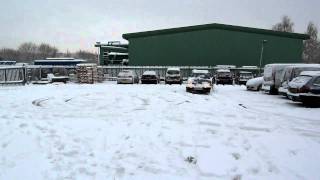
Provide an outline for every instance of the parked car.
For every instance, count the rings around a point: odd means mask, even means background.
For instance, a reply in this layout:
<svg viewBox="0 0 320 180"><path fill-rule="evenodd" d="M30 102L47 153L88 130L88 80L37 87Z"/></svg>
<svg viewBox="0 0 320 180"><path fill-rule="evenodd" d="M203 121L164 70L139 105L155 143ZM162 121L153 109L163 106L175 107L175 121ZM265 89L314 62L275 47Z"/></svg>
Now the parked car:
<svg viewBox="0 0 320 180"><path fill-rule="evenodd" d="M281 83L281 76L283 71L285 67L295 65L297 64L269 64L264 67L264 83L262 87L262 89L270 93L271 94L278 94L278 88L280 87Z"/></svg>
<svg viewBox="0 0 320 180"><path fill-rule="evenodd" d="M205 93L207 94L211 92L212 86L212 80L209 79L204 77L205 76L198 76L200 77L191 78L187 81L186 90L188 92L196 93L195 92L201 93Z"/></svg>
<svg viewBox="0 0 320 180"><path fill-rule="evenodd" d="M308 105L315 104L319 105L320 103L320 71L303 71L299 76L295 78L290 82L289 81L288 98L294 101L298 101Z"/></svg>
<svg viewBox="0 0 320 180"><path fill-rule="evenodd" d="M207 70L197 70L196 69L192 70L192 71L190 79L189 77L188 80L193 79L199 77L209 80L211 83L212 85L213 83L213 79L211 73Z"/></svg>
<svg viewBox="0 0 320 180"><path fill-rule="evenodd" d="M258 91L260 91L262 87L263 81L264 83L263 77L256 77L258 78L254 78L247 81L246 86L247 90Z"/></svg>
<svg viewBox="0 0 320 180"><path fill-rule="evenodd" d="M155 71L145 71L141 77L141 83L144 84L158 84L160 80Z"/></svg>
<svg viewBox="0 0 320 180"><path fill-rule="evenodd" d="M117 84L130 84L139 83L139 78L135 71L129 70L124 70L120 72L119 73L117 79Z"/></svg>
<svg viewBox="0 0 320 180"><path fill-rule="evenodd" d="M252 72L244 71L240 71L236 79L237 84L242 85L246 85L247 81L253 78L254 78L254 77Z"/></svg>
<svg viewBox="0 0 320 180"><path fill-rule="evenodd" d="M320 64L300 64L298 65L288 66L284 68L281 78L281 84L278 90L281 95L287 96L288 88L288 84L291 80L299 75L303 71L320 71Z"/></svg>
<svg viewBox="0 0 320 180"><path fill-rule="evenodd" d="M218 69L216 72L216 84L233 84L233 78L230 70L228 69Z"/></svg>
<svg viewBox="0 0 320 180"><path fill-rule="evenodd" d="M165 84L181 84L183 83L183 79L181 75L180 69L178 68L168 68L166 72L165 79Z"/></svg>

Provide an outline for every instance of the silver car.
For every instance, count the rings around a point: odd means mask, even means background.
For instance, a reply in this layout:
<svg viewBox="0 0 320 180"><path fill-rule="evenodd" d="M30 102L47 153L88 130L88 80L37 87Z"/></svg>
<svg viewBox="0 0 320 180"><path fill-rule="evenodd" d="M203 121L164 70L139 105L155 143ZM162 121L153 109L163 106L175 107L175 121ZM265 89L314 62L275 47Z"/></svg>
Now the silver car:
<svg viewBox="0 0 320 180"><path fill-rule="evenodd" d="M129 70L124 70L120 72L119 73L117 79L117 84L130 84L139 83L139 78L137 74L136 73L136 72Z"/></svg>

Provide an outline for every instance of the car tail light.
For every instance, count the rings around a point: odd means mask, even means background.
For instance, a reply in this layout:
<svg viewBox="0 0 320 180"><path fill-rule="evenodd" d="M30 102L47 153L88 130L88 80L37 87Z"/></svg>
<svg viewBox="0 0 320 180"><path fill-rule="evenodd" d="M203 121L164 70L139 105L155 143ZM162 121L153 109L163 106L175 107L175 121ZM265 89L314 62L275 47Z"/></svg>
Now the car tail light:
<svg viewBox="0 0 320 180"><path fill-rule="evenodd" d="M310 90L310 88L306 86L302 86L299 90L299 93L308 93Z"/></svg>

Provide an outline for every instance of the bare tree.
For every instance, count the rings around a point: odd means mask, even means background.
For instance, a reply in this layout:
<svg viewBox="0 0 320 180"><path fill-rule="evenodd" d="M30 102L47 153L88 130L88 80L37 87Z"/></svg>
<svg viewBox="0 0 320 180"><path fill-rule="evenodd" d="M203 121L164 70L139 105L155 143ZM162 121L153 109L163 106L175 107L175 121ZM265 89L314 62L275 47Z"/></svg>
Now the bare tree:
<svg viewBox="0 0 320 180"><path fill-rule="evenodd" d="M36 53L37 55L38 48L36 44L31 42L27 42L22 44L18 47L18 51L20 52L21 56L20 56L22 61L29 62L32 60L36 59Z"/></svg>
<svg viewBox="0 0 320 180"><path fill-rule="evenodd" d="M19 51L12 49L6 48L4 48L0 50L0 58L1 56L2 60L6 60L19 61L20 59L20 55Z"/></svg>
<svg viewBox="0 0 320 180"><path fill-rule="evenodd" d="M58 52L58 49L55 47L51 46L48 44L43 43L39 45L38 50L38 58L44 59L50 57L56 57Z"/></svg>
<svg viewBox="0 0 320 180"><path fill-rule="evenodd" d="M278 23L272 27L272 30L286 32L294 32L294 24L288 16L283 16L281 21L282 22Z"/></svg>
<svg viewBox="0 0 320 180"><path fill-rule="evenodd" d="M76 58L83 59L93 63L97 63L97 54L89 52L89 51L80 50L78 51L74 54L75 59Z"/></svg>
<svg viewBox="0 0 320 180"><path fill-rule="evenodd" d="M305 62L309 63L313 63L320 62L320 43L318 40L318 29L314 23L310 22L308 25L306 33L307 34L311 37L309 38L311 39L304 41L304 50L303 57Z"/></svg>

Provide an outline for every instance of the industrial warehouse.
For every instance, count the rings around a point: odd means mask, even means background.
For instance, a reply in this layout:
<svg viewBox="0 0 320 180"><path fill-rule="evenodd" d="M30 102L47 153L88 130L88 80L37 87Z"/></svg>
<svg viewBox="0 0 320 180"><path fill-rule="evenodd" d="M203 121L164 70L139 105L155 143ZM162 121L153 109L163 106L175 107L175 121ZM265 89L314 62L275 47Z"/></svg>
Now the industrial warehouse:
<svg viewBox="0 0 320 180"><path fill-rule="evenodd" d="M134 33L123 34L123 38L129 41L129 45L125 44L117 44L111 43L103 45L99 43L96 44L100 51L99 60L101 65L121 64L123 58L126 64L141 66L211 66L225 64L230 64L238 66L258 66L273 63L302 63L303 41L309 39L309 36L304 34L281 32L269 30L220 24L214 24L209 24L176 28Z"/></svg>
<svg viewBox="0 0 320 180"><path fill-rule="evenodd" d="M122 34L127 43L120 41L96 42L94 46L99 53L93 55L94 59L74 57L50 57L34 60L30 64L7 60L0 62L0 149L0 179L28 179L32 180L55 179L107 179L142 180L146 179L201 180L223 179L230 180L253 179L317 179L319 170L320 90L320 64L303 63L302 58L304 40L310 39L309 35L219 24L207 24L195 26Z"/></svg>

